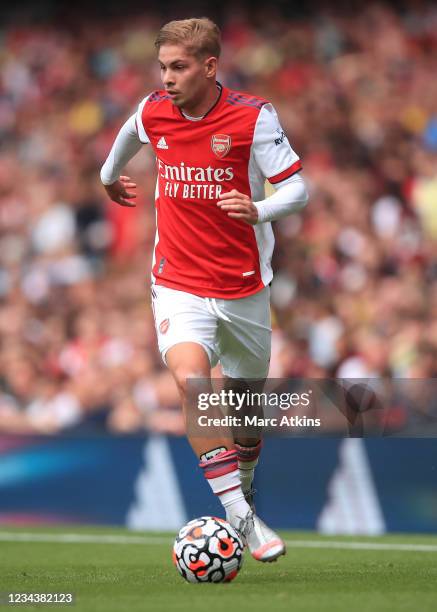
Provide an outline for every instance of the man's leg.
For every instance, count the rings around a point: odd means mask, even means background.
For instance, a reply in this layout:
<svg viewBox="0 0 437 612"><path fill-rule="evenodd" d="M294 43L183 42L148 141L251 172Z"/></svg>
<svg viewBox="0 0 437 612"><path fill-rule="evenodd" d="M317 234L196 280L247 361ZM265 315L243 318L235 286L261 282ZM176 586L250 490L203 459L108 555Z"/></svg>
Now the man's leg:
<svg viewBox="0 0 437 612"><path fill-rule="evenodd" d="M258 519L254 515L244 496L241 486L238 465L238 459L231 432L222 429L215 438L209 431L209 436L190 435L190 420L193 416L193 410L197 410L190 397L192 390L190 379L205 379L205 392L211 392L210 365L217 348L216 339L218 312L208 306L206 300L197 296L159 286L153 286L152 290L154 314L160 351L175 379L180 393L187 427L187 434L194 451L200 460L200 465L213 491L219 498L225 508L228 521L240 531L253 557L261 561L271 561L284 552L284 546L281 540Z"/></svg>
<svg viewBox="0 0 437 612"><path fill-rule="evenodd" d="M196 455L199 459L205 476L213 491L217 495L225 509L227 518L231 524L237 527L250 510L241 487L237 453L232 436L232 432L226 427L220 427L217 431L217 435L197 436L197 427L192 427L193 422L199 415L196 405L193 401L192 392L199 393L210 393L212 389L210 375L210 362L206 351L201 344L193 342L182 342L171 347L166 354L166 362L175 379L180 394L187 430L187 436ZM190 385L190 379L194 379Z"/></svg>
<svg viewBox="0 0 437 612"><path fill-rule="evenodd" d="M229 521L234 524L250 510L242 492L239 476L237 455L231 433L227 428L206 428L205 433L195 424L200 414L196 400L196 392L211 393L211 363L215 358L214 346L217 327L217 316L208 305L204 298L165 287L152 285L152 302L159 347L161 353L177 384L181 399L185 419L187 435L195 454L200 460L200 466L213 491L219 498L225 509Z"/></svg>
<svg viewBox="0 0 437 612"><path fill-rule="evenodd" d="M241 432L241 428L236 428L233 432L233 436L237 455L240 474L240 478L243 492L247 501L253 510L255 511L253 482L255 472L262 446L262 427L251 426L250 431ZM262 405L257 402L253 403L250 401L251 393L261 393L264 387L265 379L258 381L247 381L239 379L226 378L225 386L226 390L232 390L243 398L248 396L248 402L243 405L239 412L240 417L246 416L244 415L262 417L263 415Z"/></svg>
<svg viewBox="0 0 437 612"><path fill-rule="evenodd" d="M262 428L258 426L243 427L243 431L238 427L234 428L233 434L237 455L242 491L246 501L249 505L250 511L236 526L242 535L253 557L258 560L266 562L274 561L280 556L285 554L285 545L281 538L259 518L255 515L253 481L255 469L261 449L261 440ZM263 416L262 404L258 399L257 393L261 393L264 385L265 380L248 380L226 377L225 386L227 392L231 390L241 399L238 401L240 418L245 422L245 416L255 416L259 418ZM241 405L242 399L248 400ZM251 397L252 392L255 396Z"/></svg>
<svg viewBox="0 0 437 612"><path fill-rule="evenodd" d="M228 380L226 384L239 387L241 392L262 392L265 379L268 373L270 353L271 333L269 299L269 287L249 297L233 300L215 300L215 309L220 315L217 348L224 373ZM285 554L285 545L281 538L260 519L252 509L238 527L253 557L262 561L273 561L281 555ZM253 475L261 447L261 428L254 427L247 431L234 431L242 479L245 483L247 500L251 501ZM243 414L262 416L262 404L243 406Z"/></svg>

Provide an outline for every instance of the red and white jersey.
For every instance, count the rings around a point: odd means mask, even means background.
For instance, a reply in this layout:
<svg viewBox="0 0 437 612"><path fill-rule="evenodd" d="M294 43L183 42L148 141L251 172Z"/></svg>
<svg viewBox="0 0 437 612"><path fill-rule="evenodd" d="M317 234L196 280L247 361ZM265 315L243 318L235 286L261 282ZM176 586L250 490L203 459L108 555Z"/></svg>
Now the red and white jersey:
<svg viewBox="0 0 437 612"><path fill-rule="evenodd" d="M140 103L136 117L137 130L141 142L152 144L157 160L156 210L157 228L152 271L152 279L156 284L188 292L203 297L232 299L245 297L263 289L272 279L271 258L275 241L270 222L253 226L231 217L217 206L219 194L234 189L251 197L253 202L265 199L264 186L266 178L275 186L301 169L300 160L291 147L279 123L277 115L272 105L263 99L222 87L220 95L215 105L202 119L194 121L184 116L164 91L155 91Z"/></svg>

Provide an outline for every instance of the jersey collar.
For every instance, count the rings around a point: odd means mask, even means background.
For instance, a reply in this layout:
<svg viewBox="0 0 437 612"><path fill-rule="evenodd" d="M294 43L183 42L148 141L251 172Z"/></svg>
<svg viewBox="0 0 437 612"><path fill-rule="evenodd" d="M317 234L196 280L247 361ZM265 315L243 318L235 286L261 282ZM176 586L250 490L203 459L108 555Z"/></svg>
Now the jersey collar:
<svg viewBox="0 0 437 612"><path fill-rule="evenodd" d="M220 91L219 95L214 103L210 109L199 119L193 121L185 116L182 112L180 108L177 108L177 111L182 118L188 121L194 125L197 123L200 123L213 114L222 106L227 97L228 90L222 84L217 81L216 83L218 88Z"/></svg>

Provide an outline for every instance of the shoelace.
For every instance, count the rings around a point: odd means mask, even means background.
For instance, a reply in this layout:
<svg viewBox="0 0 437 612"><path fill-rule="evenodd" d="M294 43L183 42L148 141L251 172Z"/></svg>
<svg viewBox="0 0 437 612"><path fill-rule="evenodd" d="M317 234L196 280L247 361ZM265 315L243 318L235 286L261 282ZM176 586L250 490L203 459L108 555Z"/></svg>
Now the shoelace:
<svg viewBox="0 0 437 612"><path fill-rule="evenodd" d="M245 492L245 497L246 499L250 499L252 502L254 497L257 492L257 490L256 489L252 487L251 489Z"/></svg>
<svg viewBox="0 0 437 612"><path fill-rule="evenodd" d="M251 509L255 514L256 512L254 498L257 491L256 489L252 487L249 491L245 492L245 498Z"/></svg>
<svg viewBox="0 0 437 612"><path fill-rule="evenodd" d="M241 518L238 528L238 530L242 537L246 540L247 540L247 535L248 531L254 527L254 516L252 511L249 511L246 516L247 517Z"/></svg>

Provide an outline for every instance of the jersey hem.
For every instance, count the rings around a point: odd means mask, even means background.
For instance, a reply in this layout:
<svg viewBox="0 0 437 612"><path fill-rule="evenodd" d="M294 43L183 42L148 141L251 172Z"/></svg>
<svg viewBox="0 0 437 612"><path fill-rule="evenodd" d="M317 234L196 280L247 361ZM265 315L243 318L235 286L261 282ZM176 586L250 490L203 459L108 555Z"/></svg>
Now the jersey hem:
<svg viewBox="0 0 437 612"><path fill-rule="evenodd" d="M270 281L265 285L261 279L257 286L241 290L222 290L193 287L192 286L188 287L183 284L156 277L155 278L154 284L181 291L195 295L204 298L229 299L239 299L253 295L263 290L268 285Z"/></svg>

